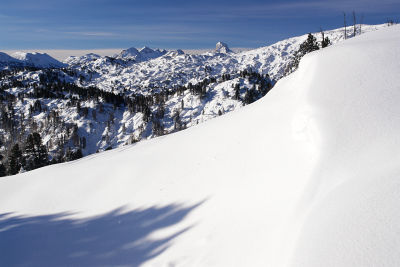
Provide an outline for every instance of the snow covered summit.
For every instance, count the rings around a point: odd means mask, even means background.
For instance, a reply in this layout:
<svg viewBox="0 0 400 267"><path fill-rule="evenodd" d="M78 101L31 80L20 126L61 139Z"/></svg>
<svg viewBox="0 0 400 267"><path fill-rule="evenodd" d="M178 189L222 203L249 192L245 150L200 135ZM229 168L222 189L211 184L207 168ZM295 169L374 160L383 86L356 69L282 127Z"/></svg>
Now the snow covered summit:
<svg viewBox="0 0 400 267"><path fill-rule="evenodd" d="M12 56L17 59L24 63L25 65L37 67L42 68L59 68L67 66L63 63L53 58L47 54L45 53L41 53L35 52L31 53L21 52L15 52Z"/></svg>
<svg viewBox="0 0 400 267"><path fill-rule="evenodd" d="M64 60L64 64L65 63L72 66L74 65L87 63L88 62L94 61L102 57L98 54L90 53L82 56L70 56Z"/></svg>
<svg viewBox="0 0 400 267"><path fill-rule="evenodd" d="M228 53L232 52L229 48L227 44L222 42L218 42L216 45L216 47L215 52L220 53Z"/></svg>

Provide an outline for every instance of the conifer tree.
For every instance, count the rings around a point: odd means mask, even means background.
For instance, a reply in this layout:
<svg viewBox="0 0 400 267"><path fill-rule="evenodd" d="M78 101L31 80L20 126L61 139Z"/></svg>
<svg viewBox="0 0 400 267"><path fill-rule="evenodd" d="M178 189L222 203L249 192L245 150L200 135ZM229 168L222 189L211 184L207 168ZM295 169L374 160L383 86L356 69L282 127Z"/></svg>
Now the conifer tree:
<svg viewBox="0 0 400 267"><path fill-rule="evenodd" d="M27 139L26 140L24 152L25 162L25 166L24 166L26 170L31 170L42 167L48 165L48 155L46 146L43 145L42 142L40 135L38 133L34 132L34 133L28 135Z"/></svg>
<svg viewBox="0 0 400 267"><path fill-rule="evenodd" d="M240 99L240 86L237 82L237 84L235 84L234 91L235 93L233 99L238 100Z"/></svg>
<svg viewBox="0 0 400 267"><path fill-rule="evenodd" d="M21 167L22 157L22 153L19 147L18 143L16 143L12 148L10 152L9 159L9 165L8 172L10 175L14 175L18 173L20 171Z"/></svg>
<svg viewBox="0 0 400 267"><path fill-rule="evenodd" d="M7 175L7 171L5 166L3 165L5 164L0 163L0 177L3 177Z"/></svg>
<svg viewBox="0 0 400 267"><path fill-rule="evenodd" d="M330 45L331 43L330 39L327 37L326 37L322 40L321 45L321 47L324 48Z"/></svg>
<svg viewBox="0 0 400 267"><path fill-rule="evenodd" d="M319 48L318 43L315 37L310 33L309 32L307 39L301 44L299 48L295 53L295 54L293 58L289 65L288 69L286 70L286 74L289 74L293 72L298 68L301 58L308 53L315 51L320 49Z"/></svg>

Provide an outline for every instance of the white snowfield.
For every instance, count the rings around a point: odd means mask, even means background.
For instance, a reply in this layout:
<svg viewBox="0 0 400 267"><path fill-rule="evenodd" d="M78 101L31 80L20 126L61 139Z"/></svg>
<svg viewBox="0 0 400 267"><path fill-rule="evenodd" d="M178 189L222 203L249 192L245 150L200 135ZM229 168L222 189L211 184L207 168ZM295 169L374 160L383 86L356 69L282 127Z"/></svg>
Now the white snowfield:
<svg viewBox="0 0 400 267"><path fill-rule="evenodd" d="M178 133L107 152L90 156L78 161L38 169L34 171L0 179L0 266L294 266L400 266L400 179L400 104L400 26L393 26L359 36L305 56L296 72L280 81L266 97L241 109Z"/></svg>

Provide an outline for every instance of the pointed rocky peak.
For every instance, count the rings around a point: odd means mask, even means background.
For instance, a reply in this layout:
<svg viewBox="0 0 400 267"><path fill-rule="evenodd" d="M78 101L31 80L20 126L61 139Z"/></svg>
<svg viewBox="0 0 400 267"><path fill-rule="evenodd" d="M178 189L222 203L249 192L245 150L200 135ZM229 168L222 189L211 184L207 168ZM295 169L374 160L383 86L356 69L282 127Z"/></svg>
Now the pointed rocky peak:
<svg viewBox="0 0 400 267"><path fill-rule="evenodd" d="M232 52L229 48L227 44L222 42L218 42L216 45L216 47L215 52L220 53L228 53Z"/></svg>

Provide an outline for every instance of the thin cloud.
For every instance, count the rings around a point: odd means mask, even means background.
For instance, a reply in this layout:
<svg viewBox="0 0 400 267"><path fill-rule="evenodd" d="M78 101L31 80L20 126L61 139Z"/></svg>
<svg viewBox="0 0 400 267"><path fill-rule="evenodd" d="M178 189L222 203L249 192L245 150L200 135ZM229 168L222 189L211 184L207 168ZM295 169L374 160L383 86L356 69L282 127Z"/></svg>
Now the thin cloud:
<svg viewBox="0 0 400 267"><path fill-rule="evenodd" d="M378 5L376 0L356 0L350 1L341 0L337 1L312 1L294 2L278 3L270 4L254 5L244 6L239 8L235 7L231 8L233 12L244 12L247 16L256 13L266 13L268 14L278 12L290 12L295 11L299 12L310 11L339 12L345 10L353 10L353 9L364 12L374 12L372 13L381 12L386 12L390 10L395 6L398 8L400 7L400 2L392 0L385 0L379 1Z"/></svg>
<svg viewBox="0 0 400 267"><path fill-rule="evenodd" d="M95 37L106 37L115 36L116 34L112 32L88 32L82 31L84 32L63 32L66 34L82 36Z"/></svg>

